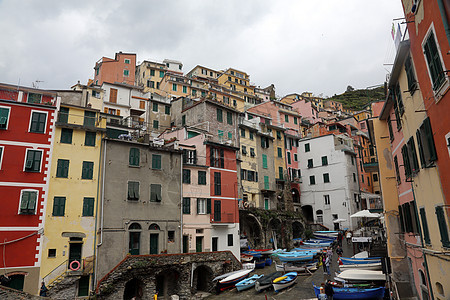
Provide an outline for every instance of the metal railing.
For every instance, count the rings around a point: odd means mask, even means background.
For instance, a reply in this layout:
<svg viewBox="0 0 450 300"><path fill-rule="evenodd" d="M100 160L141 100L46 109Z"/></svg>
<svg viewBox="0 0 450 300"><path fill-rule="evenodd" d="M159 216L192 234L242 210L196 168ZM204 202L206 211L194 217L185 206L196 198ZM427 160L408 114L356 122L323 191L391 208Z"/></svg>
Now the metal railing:
<svg viewBox="0 0 450 300"><path fill-rule="evenodd" d="M219 213L214 213L212 216L211 223L233 223L235 222L233 213L228 213L223 212Z"/></svg>

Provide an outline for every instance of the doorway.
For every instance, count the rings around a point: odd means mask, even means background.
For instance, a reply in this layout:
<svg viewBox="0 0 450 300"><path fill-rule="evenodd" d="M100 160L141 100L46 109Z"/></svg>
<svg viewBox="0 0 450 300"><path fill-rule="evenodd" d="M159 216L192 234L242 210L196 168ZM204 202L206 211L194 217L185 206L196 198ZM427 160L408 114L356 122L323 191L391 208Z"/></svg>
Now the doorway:
<svg viewBox="0 0 450 300"><path fill-rule="evenodd" d="M81 267L82 249L82 238L77 238L71 237L69 243L69 265L75 260L79 262Z"/></svg>
<svg viewBox="0 0 450 300"><path fill-rule="evenodd" d="M188 253L189 251L189 236L187 235L183 235L183 253Z"/></svg>
<svg viewBox="0 0 450 300"><path fill-rule="evenodd" d="M157 233L151 233L150 236L150 254L158 254L158 250L159 234Z"/></svg>
<svg viewBox="0 0 450 300"><path fill-rule="evenodd" d="M197 236L196 239L196 252L203 252L203 236Z"/></svg>
<svg viewBox="0 0 450 300"><path fill-rule="evenodd" d="M212 240L212 251L218 251L218 237L213 237Z"/></svg>

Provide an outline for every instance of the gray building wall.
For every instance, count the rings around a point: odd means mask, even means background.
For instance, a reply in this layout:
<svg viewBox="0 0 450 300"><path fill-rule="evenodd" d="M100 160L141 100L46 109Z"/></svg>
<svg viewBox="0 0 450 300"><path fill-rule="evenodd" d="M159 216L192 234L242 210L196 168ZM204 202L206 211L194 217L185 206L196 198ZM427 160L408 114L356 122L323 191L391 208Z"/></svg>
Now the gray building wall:
<svg viewBox="0 0 450 300"><path fill-rule="evenodd" d="M98 250L98 262L97 281L101 278L120 262L129 252L129 226L134 223L138 223L141 227L140 234L140 254L150 254L150 233L158 233L158 252L177 253L181 252L181 199L182 191L181 178L182 158L181 151L152 147L147 144L107 139L105 149L104 192L103 207L100 206L99 216L103 215L103 228L99 217L100 228L103 232L103 238L98 241L102 243ZM139 181L139 200L127 201L128 187L128 181ZM150 202L150 184L161 184L161 202ZM138 148L140 152L140 166L129 166L129 156L130 148ZM161 154L161 170L152 169L152 154ZM168 242L168 231L175 231L174 242ZM149 230L149 226L153 223L157 224L161 230Z"/></svg>

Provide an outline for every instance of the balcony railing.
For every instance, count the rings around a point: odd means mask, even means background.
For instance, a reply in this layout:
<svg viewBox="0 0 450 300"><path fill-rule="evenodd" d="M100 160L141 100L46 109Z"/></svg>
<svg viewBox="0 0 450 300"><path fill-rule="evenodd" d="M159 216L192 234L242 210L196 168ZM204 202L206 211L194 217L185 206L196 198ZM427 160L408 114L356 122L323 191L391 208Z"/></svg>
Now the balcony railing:
<svg viewBox="0 0 450 300"><path fill-rule="evenodd" d="M377 172L379 168L378 165L378 161L373 161L371 162L365 162L363 163L363 167L366 172Z"/></svg>
<svg viewBox="0 0 450 300"><path fill-rule="evenodd" d="M222 212L218 213L216 212L210 217L212 217L211 222L213 224L224 224L235 223L234 213L228 213Z"/></svg>

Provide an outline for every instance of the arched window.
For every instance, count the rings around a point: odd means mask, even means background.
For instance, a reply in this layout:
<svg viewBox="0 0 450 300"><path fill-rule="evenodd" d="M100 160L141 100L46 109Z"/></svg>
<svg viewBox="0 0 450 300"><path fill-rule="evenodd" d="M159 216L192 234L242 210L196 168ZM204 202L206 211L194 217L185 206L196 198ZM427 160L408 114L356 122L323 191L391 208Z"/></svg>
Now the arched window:
<svg viewBox="0 0 450 300"><path fill-rule="evenodd" d="M153 223L149 226L149 230L160 230L159 224L158 226L156 223Z"/></svg>
<svg viewBox="0 0 450 300"><path fill-rule="evenodd" d="M421 270L419 270L420 277L421 281L421 284L426 286L427 285L426 280L426 278L424 272Z"/></svg>
<svg viewBox="0 0 450 300"><path fill-rule="evenodd" d="M129 253L132 255L139 255L140 253L140 231L142 228L140 224L136 223L132 223L129 227Z"/></svg>

